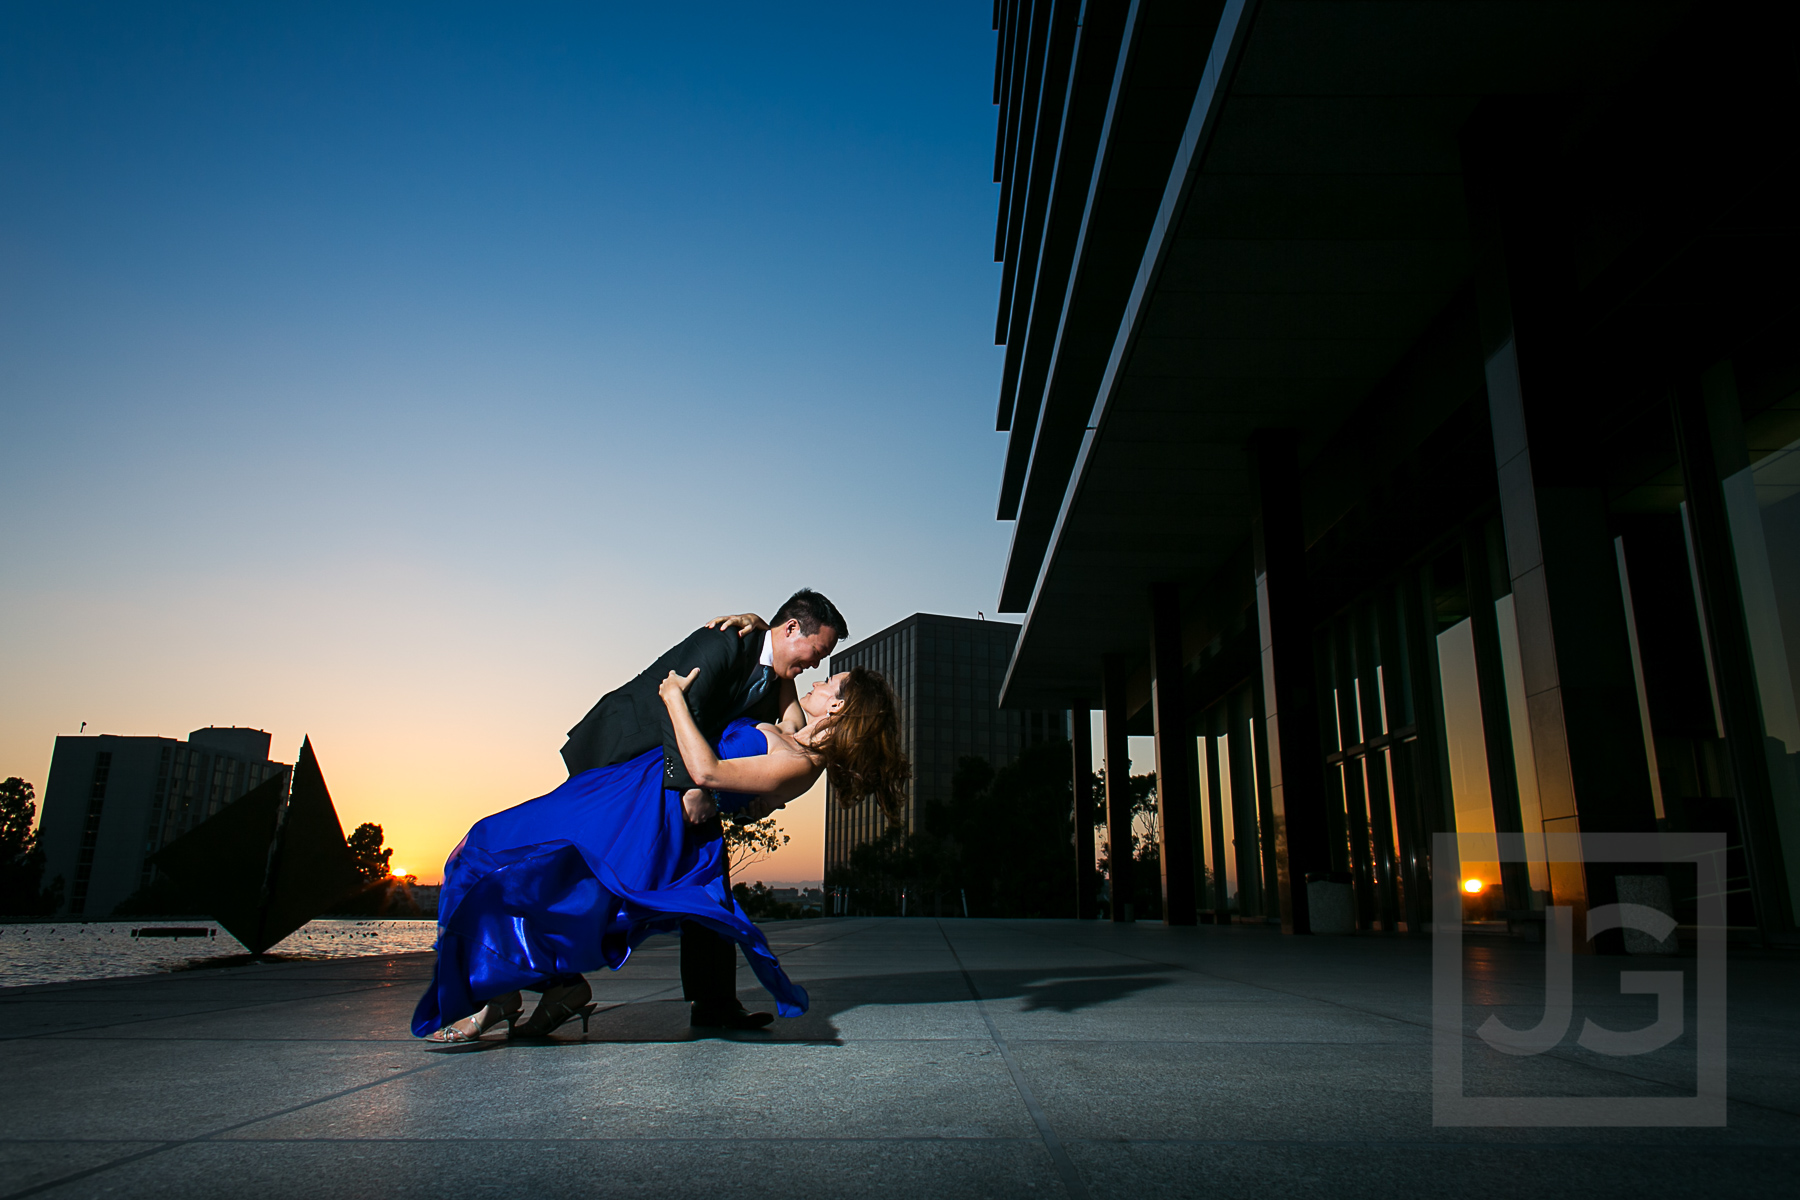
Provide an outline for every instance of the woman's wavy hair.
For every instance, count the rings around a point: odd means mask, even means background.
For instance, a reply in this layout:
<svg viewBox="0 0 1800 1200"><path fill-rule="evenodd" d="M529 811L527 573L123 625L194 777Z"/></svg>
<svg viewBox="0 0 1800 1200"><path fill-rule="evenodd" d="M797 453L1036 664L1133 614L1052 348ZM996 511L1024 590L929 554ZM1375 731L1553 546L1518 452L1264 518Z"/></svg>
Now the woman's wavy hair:
<svg viewBox="0 0 1800 1200"><path fill-rule="evenodd" d="M906 785L912 775L911 765L901 749L898 701L892 688L883 675L864 666L851 667L838 693L843 706L830 721L820 752L840 806L848 808L872 797L890 821L902 820Z"/></svg>

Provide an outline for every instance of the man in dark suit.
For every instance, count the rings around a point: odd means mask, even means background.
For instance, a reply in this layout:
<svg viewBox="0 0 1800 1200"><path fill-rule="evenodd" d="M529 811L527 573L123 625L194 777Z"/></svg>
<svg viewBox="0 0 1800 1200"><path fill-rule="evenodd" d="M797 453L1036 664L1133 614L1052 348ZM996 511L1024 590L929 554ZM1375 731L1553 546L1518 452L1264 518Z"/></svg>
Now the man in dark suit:
<svg viewBox="0 0 1800 1200"><path fill-rule="evenodd" d="M697 725L709 739L716 739L730 721L741 716L773 723L796 702L794 678L820 663L848 631L843 616L824 595L803 588L777 610L767 630L743 636L729 629L700 628L626 684L602 697L570 733L561 754L571 775L631 759L661 745L663 751L665 788L683 792L683 806L690 824L718 826L716 810L707 794L696 787L680 756L672 726L658 688L670 671L682 676L697 667L701 673L685 695ZM773 1020L772 1014L747 1012L735 996L736 944L697 923L686 922L681 931L681 971L685 998L691 1002L690 1021L695 1027L760 1028Z"/></svg>

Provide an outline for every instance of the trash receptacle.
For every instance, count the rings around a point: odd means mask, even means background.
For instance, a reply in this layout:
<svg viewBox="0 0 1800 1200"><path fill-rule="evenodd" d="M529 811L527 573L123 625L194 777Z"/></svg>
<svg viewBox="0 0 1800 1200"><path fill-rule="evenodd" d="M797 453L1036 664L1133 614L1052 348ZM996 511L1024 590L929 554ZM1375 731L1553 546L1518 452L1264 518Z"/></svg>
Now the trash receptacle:
<svg viewBox="0 0 1800 1200"><path fill-rule="evenodd" d="M1307 873L1305 881L1311 932L1318 935L1345 935L1355 931L1355 909L1352 876L1346 872Z"/></svg>

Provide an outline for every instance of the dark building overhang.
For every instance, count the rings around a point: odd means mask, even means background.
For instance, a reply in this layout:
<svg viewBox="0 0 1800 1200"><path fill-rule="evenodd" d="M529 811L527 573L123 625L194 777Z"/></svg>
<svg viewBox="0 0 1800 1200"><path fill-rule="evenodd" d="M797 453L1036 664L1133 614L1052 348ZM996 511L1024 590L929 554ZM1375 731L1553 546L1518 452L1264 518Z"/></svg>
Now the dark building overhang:
<svg viewBox="0 0 1800 1200"><path fill-rule="evenodd" d="M1004 707L1049 707L1098 697L1101 654L1144 655L1150 583L1175 580L1199 586L1244 554L1251 514L1245 446L1256 429L1291 429L1300 435L1301 489L1318 490L1321 448L1356 442L1347 426L1372 395L1433 367L1429 335L1473 344L1471 244L1459 139L1484 97L1540 97L1578 113L1643 72L1694 10L1683 3L1225 3L1208 31L1156 23L1174 8L1142 1L1122 19L1107 122L1089 157L1084 217L1092 218L1116 171L1141 174L1163 146L1169 154L1154 208L1128 241L1081 240L1066 274L1039 281L1030 328L1056 331L1041 389L1032 379L1030 338L1003 387L1002 420L1011 430L1001 515L1017 517L999 608L1028 614L1001 696ZM1177 137L1120 122L1139 56L1156 66L1163 102L1185 85L1169 65L1183 56L1197 65ZM1341 503L1379 454L1329 463L1331 497L1307 497L1313 508ZM1479 390L1479 358L1460 353L1448 369ZM1054 228L1063 195L1053 188L1043 228ZM1628 237L1602 254L1614 264L1634 242ZM1429 420L1387 442L1424 438ZM1102 4L1089 3L1090 23L1104 25ZM1070 96L1081 92L1079 46Z"/></svg>

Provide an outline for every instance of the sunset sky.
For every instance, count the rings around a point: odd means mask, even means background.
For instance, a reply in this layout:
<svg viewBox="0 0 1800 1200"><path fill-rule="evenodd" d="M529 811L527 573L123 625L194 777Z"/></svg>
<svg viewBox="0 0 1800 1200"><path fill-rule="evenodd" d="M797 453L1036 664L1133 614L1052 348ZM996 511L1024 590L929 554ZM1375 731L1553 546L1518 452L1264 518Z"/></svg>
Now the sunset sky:
<svg viewBox="0 0 1800 1200"><path fill-rule="evenodd" d="M205 724L260 726L286 762L310 734L345 824L381 822L399 863L429 880L472 820L560 783L562 735L595 700L710 615L771 608L800 584L830 594L860 637L918 610L968 615L992 607L1011 529L992 519L1003 439L992 430L996 383L992 68L995 48L987 4L912 5L905 15L865 5L39 4L0 9L0 586L0 772L44 784L55 735L78 731L181 736ZM822 816L817 794L789 809L793 845L756 875L792 881L820 876Z"/></svg>

